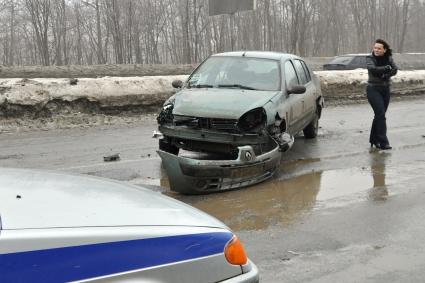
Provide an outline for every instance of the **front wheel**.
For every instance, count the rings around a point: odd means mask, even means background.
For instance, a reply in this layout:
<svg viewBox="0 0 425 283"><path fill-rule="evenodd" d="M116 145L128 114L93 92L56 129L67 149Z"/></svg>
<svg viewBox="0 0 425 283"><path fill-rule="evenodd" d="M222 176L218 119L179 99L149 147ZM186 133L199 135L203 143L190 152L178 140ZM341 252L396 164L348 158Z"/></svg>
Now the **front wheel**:
<svg viewBox="0 0 425 283"><path fill-rule="evenodd" d="M170 143L163 139L159 139L159 149L166 152L176 155L178 155L179 149L179 148Z"/></svg>
<svg viewBox="0 0 425 283"><path fill-rule="evenodd" d="M311 139L317 137L318 133L319 125L319 116L317 112L316 112L312 121L303 129L304 137L308 139Z"/></svg>

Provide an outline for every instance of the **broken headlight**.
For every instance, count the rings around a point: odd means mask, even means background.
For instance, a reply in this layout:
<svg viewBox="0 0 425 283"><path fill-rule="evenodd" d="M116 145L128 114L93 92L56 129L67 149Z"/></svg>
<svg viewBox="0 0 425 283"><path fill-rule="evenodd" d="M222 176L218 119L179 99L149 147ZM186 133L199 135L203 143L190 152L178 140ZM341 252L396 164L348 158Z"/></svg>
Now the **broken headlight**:
<svg viewBox="0 0 425 283"><path fill-rule="evenodd" d="M267 121L267 117L264 109L262 108L256 108L244 114L239 120L237 125L240 130L244 132L260 132L265 126Z"/></svg>
<svg viewBox="0 0 425 283"><path fill-rule="evenodd" d="M174 107L174 99L172 100L168 100L164 105L162 109L162 110L157 117L157 122L160 124L169 123L173 121L173 116L172 112Z"/></svg>

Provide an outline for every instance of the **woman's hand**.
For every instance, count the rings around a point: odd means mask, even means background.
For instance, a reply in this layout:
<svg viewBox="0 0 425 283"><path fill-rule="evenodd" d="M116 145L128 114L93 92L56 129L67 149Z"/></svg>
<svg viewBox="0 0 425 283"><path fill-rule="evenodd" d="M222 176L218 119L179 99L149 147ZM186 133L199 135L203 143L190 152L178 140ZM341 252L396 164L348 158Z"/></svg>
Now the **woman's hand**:
<svg viewBox="0 0 425 283"><path fill-rule="evenodd" d="M386 65L384 68L385 72L390 72L392 70L392 66L390 65Z"/></svg>

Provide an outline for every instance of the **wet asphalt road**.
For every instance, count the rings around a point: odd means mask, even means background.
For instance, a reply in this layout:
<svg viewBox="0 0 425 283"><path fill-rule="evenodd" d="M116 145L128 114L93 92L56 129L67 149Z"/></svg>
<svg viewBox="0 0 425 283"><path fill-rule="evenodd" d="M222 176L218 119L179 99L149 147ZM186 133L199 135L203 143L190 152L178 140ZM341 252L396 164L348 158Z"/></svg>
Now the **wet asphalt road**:
<svg viewBox="0 0 425 283"><path fill-rule="evenodd" d="M368 143L369 129L373 113L367 104L325 108L318 139L306 141L302 136L297 138L291 151L283 156L284 161L279 172L273 179L256 186L236 191L204 196L182 196L169 192L167 179L156 153L157 141L150 136L156 127L155 119L148 119L138 123L116 126L0 134L0 166L11 167L52 169L108 177L139 185L144 184L150 188L179 199L215 216L235 230L245 245L249 255L260 269L262 282L423 282L425 273L425 98L391 103L387 114L388 134L393 150L385 152L370 149ZM121 159L116 162L104 162L102 157L119 152Z"/></svg>

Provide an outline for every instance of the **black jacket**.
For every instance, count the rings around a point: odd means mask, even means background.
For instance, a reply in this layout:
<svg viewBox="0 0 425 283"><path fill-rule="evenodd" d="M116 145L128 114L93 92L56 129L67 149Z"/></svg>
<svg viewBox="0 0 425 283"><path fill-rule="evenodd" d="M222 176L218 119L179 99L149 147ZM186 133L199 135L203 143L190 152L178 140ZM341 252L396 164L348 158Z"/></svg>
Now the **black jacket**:
<svg viewBox="0 0 425 283"><path fill-rule="evenodd" d="M390 85L390 77L396 75L398 68L395 64L391 56L382 58L382 60L377 61L376 57L371 54L366 57L367 66L368 72L368 85L375 85L386 86Z"/></svg>

